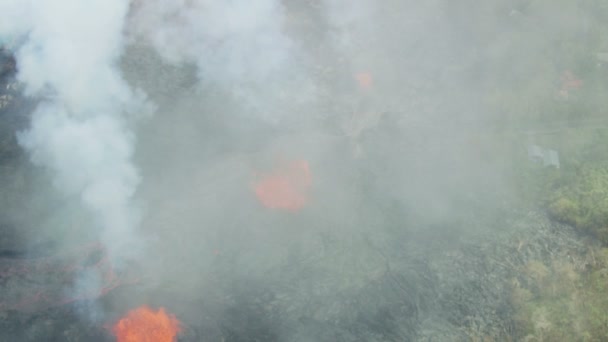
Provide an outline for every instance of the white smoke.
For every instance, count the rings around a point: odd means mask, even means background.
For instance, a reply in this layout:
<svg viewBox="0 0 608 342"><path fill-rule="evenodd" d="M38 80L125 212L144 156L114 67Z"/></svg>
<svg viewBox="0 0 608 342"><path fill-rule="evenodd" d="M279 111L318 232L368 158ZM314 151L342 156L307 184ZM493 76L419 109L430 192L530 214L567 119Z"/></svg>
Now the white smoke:
<svg viewBox="0 0 608 342"><path fill-rule="evenodd" d="M133 118L148 109L141 94L131 89L123 78L118 64L128 43L148 42L167 61L174 64L196 64L201 83L218 86L240 99L245 107L256 108L273 121L284 108L293 108L300 98L303 102L314 92L295 58L298 49L284 31L285 9L279 0L233 1L178 1L158 0L142 1L116 0L45 0L41 1L5 0L0 3L0 11L5 17L0 23L0 37L20 37L20 44L15 50L19 68L18 79L24 84L26 94L41 102L32 115L30 128L19 134L19 141L30 153L32 162L51 171L57 188L67 195L78 197L97 220L91 224L100 228L101 239L114 261L135 255L141 236L137 232L141 214L133 201L141 177L133 161L135 138L133 132Z"/></svg>
<svg viewBox="0 0 608 342"><path fill-rule="evenodd" d="M243 105L259 109L268 118L276 115L267 113L285 102L302 103L314 96L314 90L296 58L297 48L291 39L286 35L284 27L286 19L285 9L280 0L245 0L223 1L195 0L149 0L136 2L129 26L131 38L147 42L168 62L174 64L193 64L197 66L199 80L204 84L211 84L218 86L240 99Z"/></svg>
<svg viewBox="0 0 608 342"><path fill-rule="evenodd" d="M133 205L132 199L140 178L131 160L133 150L134 140L123 119L116 115L109 114L105 115L101 114L91 115L81 119L71 116L67 110L59 104L46 104L40 106L33 115L31 128L20 135L20 142L31 152L32 160L35 164L47 167L54 171L56 176L55 180L57 187L68 194L80 196L83 202L98 219L97 223L102 229L102 239L113 257L124 256L138 242L134 233L139 219L136 209Z"/></svg>
<svg viewBox="0 0 608 342"><path fill-rule="evenodd" d="M333 37L334 41L338 48L345 50L350 53L356 52L357 49L361 49L365 44L365 30L380 24L373 21L374 2L367 0L354 1L340 0L323 0L322 3L323 8L331 27L334 31Z"/></svg>
<svg viewBox="0 0 608 342"><path fill-rule="evenodd" d="M96 219L95 225L102 229L101 238L113 259L117 260L132 252L138 240L135 233L140 216L133 203L133 197L139 181L139 175L133 163L134 137L130 129L130 116L143 108L141 96L133 92L121 76L117 64L123 50L123 29L130 2L126 0L56 0L30 1L17 0L0 2L3 19L0 23L0 34L26 37L16 52L19 69L18 78L25 86L27 94L42 102L32 115L31 127L19 135L19 141L30 153L33 162L54 172L57 188L69 195L78 196Z"/></svg>
<svg viewBox="0 0 608 342"><path fill-rule="evenodd" d="M147 38L162 56L175 63L194 62L200 67L201 78L218 81L255 80L262 80L285 64L289 55L290 43L282 32L282 8L277 0L237 1L178 1L156 0L141 2L135 10L133 20L135 32Z"/></svg>

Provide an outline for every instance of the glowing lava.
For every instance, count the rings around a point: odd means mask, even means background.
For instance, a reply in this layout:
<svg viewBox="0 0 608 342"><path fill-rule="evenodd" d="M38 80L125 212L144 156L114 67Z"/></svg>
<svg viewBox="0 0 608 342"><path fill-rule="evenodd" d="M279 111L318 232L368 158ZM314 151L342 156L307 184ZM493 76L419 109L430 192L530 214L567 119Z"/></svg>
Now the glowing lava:
<svg viewBox="0 0 608 342"><path fill-rule="evenodd" d="M311 177L308 163L305 161L293 161L279 167L269 174L263 175L259 181L255 184L254 189L256 195L263 205L268 208L292 211L296 211L305 206L308 200L308 190L311 185Z"/></svg>
<svg viewBox="0 0 608 342"><path fill-rule="evenodd" d="M356 74L355 73L355 78L360 88L364 90L368 90L372 87L373 83L373 78L371 73L367 72L360 72Z"/></svg>
<svg viewBox="0 0 608 342"><path fill-rule="evenodd" d="M106 248L101 243L91 243L53 255L37 258L0 258L0 283L13 284L10 291L0 290L0 311L13 310L24 312L35 312L51 307L60 306L84 300L92 300L105 295L118 287L139 282L138 277L132 272L116 272L107 254ZM94 274L100 277L99 286L76 286L73 290L65 291L66 284L78 284L79 279L88 274Z"/></svg>
<svg viewBox="0 0 608 342"><path fill-rule="evenodd" d="M562 86L559 92L560 96L567 98L570 92L574 90L580 89L583 85L583 81L577 78L572 71L566 70L561 77L562 82Z"/></svg>
<svg viewBox="0 0 608 342"><path fill-rule="evenodd" d="M112 330L114 334L117 338L117 342L173 342L178 334L181 330L179 321L172 314L167 314L162 307L156 312L147 306L143 306L131 311L123 318L116 323Z"/></svg>

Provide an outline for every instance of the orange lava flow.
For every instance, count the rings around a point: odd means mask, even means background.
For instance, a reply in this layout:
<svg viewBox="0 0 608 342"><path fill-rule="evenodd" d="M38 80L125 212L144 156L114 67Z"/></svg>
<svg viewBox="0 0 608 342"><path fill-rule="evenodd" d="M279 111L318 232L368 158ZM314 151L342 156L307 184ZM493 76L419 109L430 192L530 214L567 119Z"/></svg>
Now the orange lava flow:
<svg viewBox="0 0 608 342"><path fill-rule="evenodd" d="M367 72L358 72L360 73L355 74L355 78L360 88L364 90L367 90L371 88L373 84L373 78L371 73Z"/></svg>
<svg viewBox="0 0 608 342"><path fill-rule="evenodd" d="M124 317L115 324L112 330L113 334L117 337L117 342L173 342L178 334L181 330L179 321L172 314L167 314L162 307L156 312L147 306L143 306L131 311Z"/></svg>
<svg viewBox="0 0 608 342"><path fill-rule="evenodd" d="M263 205L268 208L292 211L296 211L305 206L308 200L308 190L311 185L311 177L308 163L305 161L294 161L278 168L269 174L263 176L254 186L254 190L258 198Z"/></svg>

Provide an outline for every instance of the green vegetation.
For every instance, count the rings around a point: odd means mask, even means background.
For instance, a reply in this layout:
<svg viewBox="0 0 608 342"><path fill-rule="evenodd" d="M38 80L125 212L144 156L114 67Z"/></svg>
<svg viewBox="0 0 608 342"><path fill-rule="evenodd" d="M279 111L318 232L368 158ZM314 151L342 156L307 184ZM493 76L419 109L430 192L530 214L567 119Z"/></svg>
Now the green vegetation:
<svg viewBox="0 0 608 342"><path fill-rule="evenodd" d="M485 56L474 67L489 71L482 76L480 93L488 113L492 113L487 120L500 132L514 136L511 157L514 173L513 183L527 204L544 207L557 220L571 225L608 245L608 119L605 107L605 97L608 91L608 6L602 1L587 0L575 2L563 0L549 1L524 1L508 4L502 1L491 1L460 14L469 21L458 24L467 36L488 47L481 50ZM525 157L525 150L531 143L559 151L561 168L557 170L534 165ZM455 5L454 14L464 8Z"/></svg>
<svg viewBox="0 0 608 342"><path fill-rule="evenodd" d="M589 233L601 240L603 243L608 245L608 167L603 165L590 165L584 164L576 170L573 176L567 178L563 185L550 194L551 197L548 202L548 208L550 213L558 220L570 224L584 232Z"/></svg>
<svg viewBox="0 0 608 342"><path fill-rule="evenodd" d="M548 265L536 260L527 263L520 271L520 276L511 280L511 284L513 305L516 310L515 321L517 325L519 335L526 341L604 341L608 339L608 298L605 294L608 289L608 249L595 250L591 249L579 258L573 257L560 258L553 261Z"/></svg>
<svg viewBox="0 0 608 342"><path fill-rule="evenodd" d="M480 62L473 67L485 70L479 91L488 113L494 113L487 120L500 134L513 136L509 153L512 170L512 183L520 196L522 205L545 208L554 220L574 226L588 242L584 255L545 255L542 260L530 261L516 272L511 284L512 303L517 337L524 341L608 341L608 216L608 120L606 107L608 88L608 3L597 0L569 1L563 0L513 1L493 1L465 6L454 4L454 14L462 9L460 26L483 47ZM561 165L559 169L545 167L527 160L526 149L531 143L559 151Z"/></svg>

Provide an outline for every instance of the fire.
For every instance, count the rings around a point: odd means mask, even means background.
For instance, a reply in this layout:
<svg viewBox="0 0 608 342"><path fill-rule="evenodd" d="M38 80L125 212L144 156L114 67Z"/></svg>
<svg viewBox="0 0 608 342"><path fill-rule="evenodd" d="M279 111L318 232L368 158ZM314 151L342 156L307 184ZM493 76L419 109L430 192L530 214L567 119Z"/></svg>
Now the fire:
<svg viewBox="0 0 608 342"><path fill-rule="evenodd" d="M561 77L562 85L559 91L559 95L565 98L567 98L570 92L571 91L579 89L583 86L583 81L577 78L572 71L566 70Z"/></svg>
<svg viewBox="0 0 608 342"><path fill-rule="evenodd" d="M254 188L256 195L263 205L269 208L296 211L305 206L308 200L308 190L311 185L311 177L308 163L305 161L294 161L279 167L269 174L265 175L255 184Z"/></svg>
<svg viewBox="0 0 608 342"><path fill-rule="evenodd" d="M367 72L358 72L360 73L355 74L355 78L360 88L364 90L367 90L371 88L373 84L373 78L371 73Z"/></svg>
<svg viewBox="0 0 608 342"><path fill-rule="evenodd" d="M174 315L167 314L162 307L156 312L147 306L143 306L131 311L124 317L115 324L112 330L114 334L117 338L117 342L173 342L178 334L181 330L180 324Z"/></svg>

